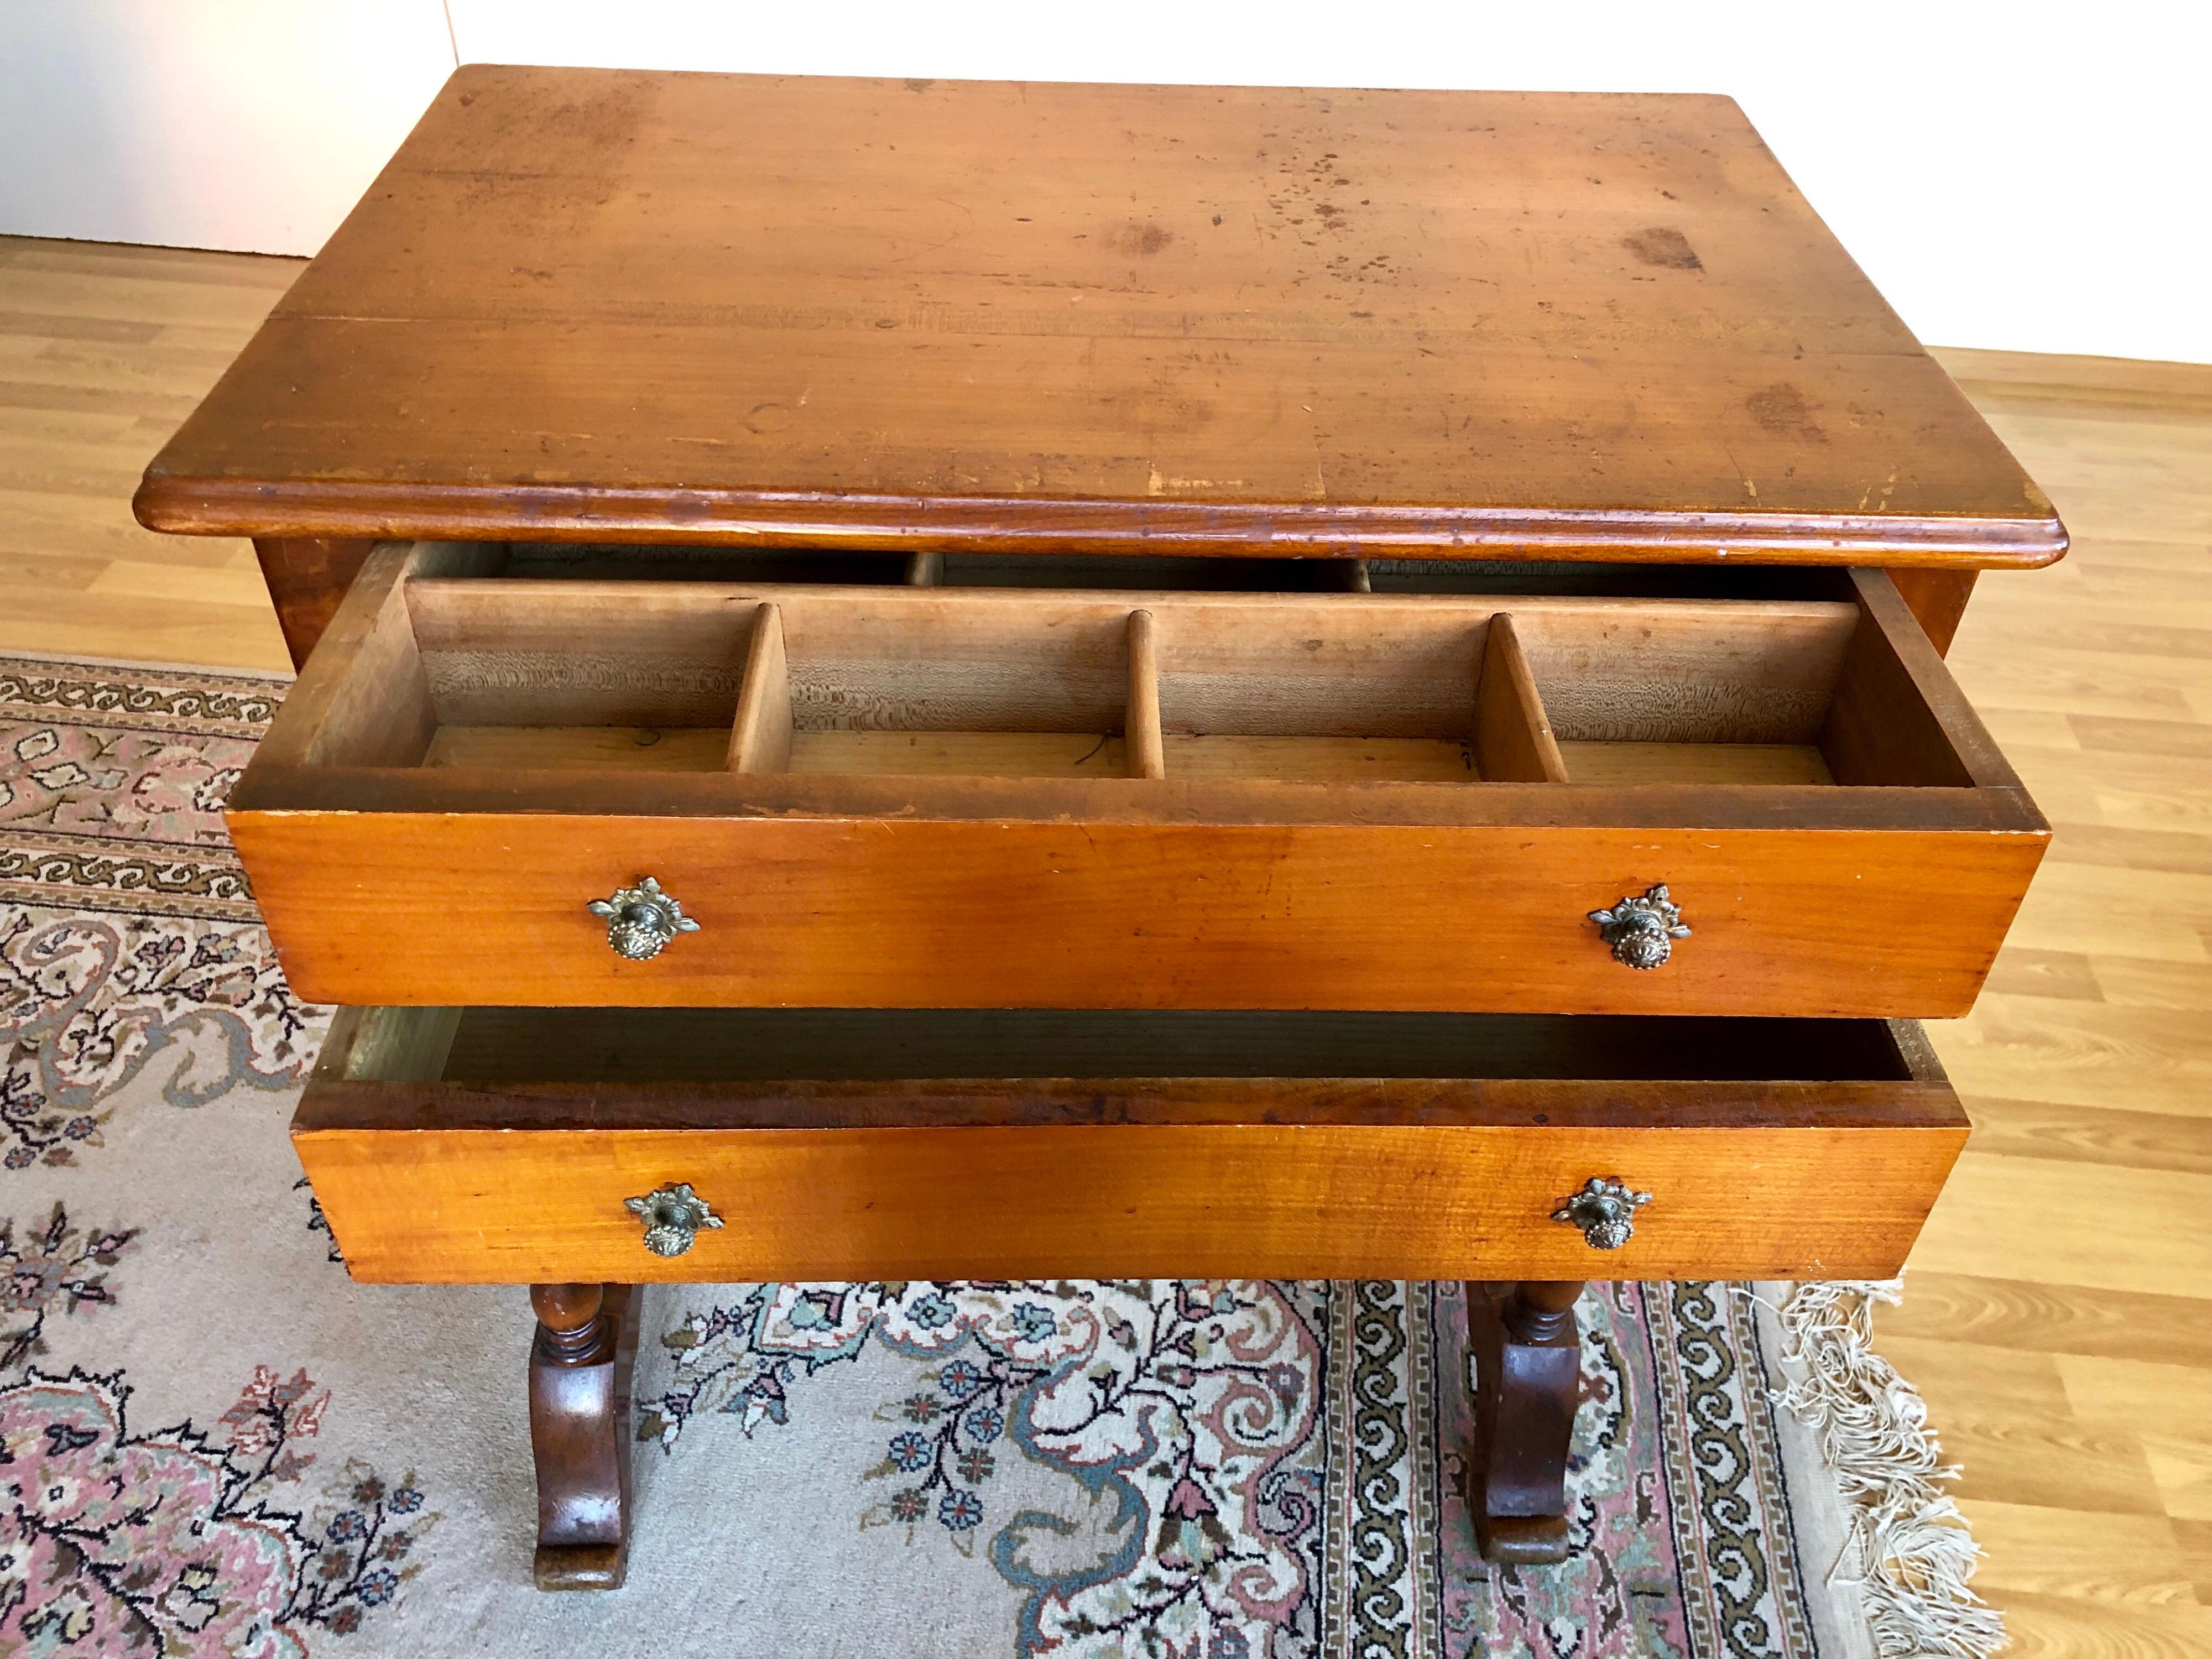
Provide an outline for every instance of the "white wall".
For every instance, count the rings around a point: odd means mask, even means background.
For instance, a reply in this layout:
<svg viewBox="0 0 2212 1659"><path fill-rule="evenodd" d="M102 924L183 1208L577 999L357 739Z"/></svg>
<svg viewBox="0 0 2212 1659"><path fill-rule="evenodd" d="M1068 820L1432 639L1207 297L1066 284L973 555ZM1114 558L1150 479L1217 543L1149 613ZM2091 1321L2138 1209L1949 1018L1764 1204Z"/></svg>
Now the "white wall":
<svg viewBox="0 0 2212 1659"><path fill-rule="evenodd" d="M456 59L971 77L1721 91L1736 96L1814 203L1922 337L1942 343L2212 362L2212 137L2200 86L2212 56L2212 8L2203 0L1985 3L1981 0L1866 0L1813 7L1775 0L1582 0L1582 3L1126 0L1109 5L852 0L839 7L665 0L0 0L0 231L310 252L362 190Z"/></svg>
<svg viewBox="0 0 2212 1659"><path fill-rule="evenodd" d="M0 233L312 254L358 198L455 65L441 0L0 0Z"/></svg>

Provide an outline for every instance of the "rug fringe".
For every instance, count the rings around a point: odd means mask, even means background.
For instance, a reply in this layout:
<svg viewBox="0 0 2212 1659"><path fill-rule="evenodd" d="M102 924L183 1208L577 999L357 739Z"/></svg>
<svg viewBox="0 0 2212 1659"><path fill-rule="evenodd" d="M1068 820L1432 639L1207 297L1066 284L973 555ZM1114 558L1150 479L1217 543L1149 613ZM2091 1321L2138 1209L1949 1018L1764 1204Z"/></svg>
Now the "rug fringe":
<svg viewBox="0 0 2212 1659"><path fill-rule="evenodd" d="M1812 1429L1850 1511L1871 1633L1881 1659L1990 1659L2006 1643L2001 1615L1978 1598L1968 1584L1982 1553L1944 1487L1958 1478L1958 1468L1942 1464L1922 1396L1872 1346L1873 1308L1902 1300L1901 1279L1801 1283L1777 1313L1789 1346L1784 1358L1802 1369L1802 1377L1772 1396ZM1832 1583L1844 1574L1840 1559L1829 1576Z"/></svg>

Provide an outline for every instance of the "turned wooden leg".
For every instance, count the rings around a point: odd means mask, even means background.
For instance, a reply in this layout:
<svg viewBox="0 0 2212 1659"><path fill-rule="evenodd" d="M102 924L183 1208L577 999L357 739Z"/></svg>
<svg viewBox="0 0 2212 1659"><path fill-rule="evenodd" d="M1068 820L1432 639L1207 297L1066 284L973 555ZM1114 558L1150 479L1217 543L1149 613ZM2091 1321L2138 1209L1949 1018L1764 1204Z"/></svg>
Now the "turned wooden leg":
<svg viewBox="0 0 2212 1659"><path fill-rule="evenodd" d="M1514 1565L1547 1564L1565 1559L1568 1541L1565 1480L1580 1382L1579 1342L1573 1311L1583 1282L1530 1282L1467 1285L1470 1352L1476 1361L1475 1441L1467 1462L1467 1499L1483 1554L1492 1561Z"/></svg>
<svg viewBox="0 0 2212 1659"><path fill-rule="evenodd" d="M638 1285L546 1284L531 1287L538 1322L529 1367L529 1407L538 1498L538 1538L534 1563L534 1580L540 1589L614 1589L623 1583L630 1516L630 1382L636 1341L640 1292Z"/></svg>

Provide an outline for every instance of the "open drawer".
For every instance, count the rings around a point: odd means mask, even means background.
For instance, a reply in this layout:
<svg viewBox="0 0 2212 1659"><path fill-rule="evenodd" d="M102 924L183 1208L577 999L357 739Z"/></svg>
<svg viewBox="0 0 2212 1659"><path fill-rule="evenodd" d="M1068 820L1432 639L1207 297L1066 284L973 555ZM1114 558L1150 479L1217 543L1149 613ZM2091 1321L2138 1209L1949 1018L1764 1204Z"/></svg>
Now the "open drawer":
<svg viewBox="0 0 2212 1659"><path fill-rule="evenodd" d="M1824 597L1731 599L1462 593L1129 592L517 577L486 547L387 543L371 557L230 802L230 828L295 991L340 1003L1291 1009L1948 1017L1968 1009L2047 841L2047 829L1883 574L1849 572Z"/></svg>
<svg viewBox="0 0 2212 1659"><path fill-rule="evenodd" d="M405 1009L343 1011L294 1121L294 1143L354 1276L368 1281L615 1281L1135 1276L1528 1279L1889 1276L1899 1269L1969 1127L1917 1026L1903 1022L1340 1013ZM714 1218L675 1218L653 1249L631 1205L684 1185ZM1588 1194L1593 1177L1641 1195L1623 1243Z"/></svg>

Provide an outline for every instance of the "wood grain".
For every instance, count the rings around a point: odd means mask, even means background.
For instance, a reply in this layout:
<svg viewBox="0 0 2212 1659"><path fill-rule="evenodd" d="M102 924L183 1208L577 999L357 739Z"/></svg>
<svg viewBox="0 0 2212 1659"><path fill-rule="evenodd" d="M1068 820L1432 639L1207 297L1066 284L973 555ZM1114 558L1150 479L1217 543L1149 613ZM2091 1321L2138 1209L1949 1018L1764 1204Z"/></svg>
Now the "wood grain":
<svg viewBox="0 0 2212 1659"><path fill-rule="evenodd" d="M532 1303L539 1322L530 1351L528 1404L538 1491L538 1528L532 1577L542 1590L609 1590L620 1588L625 1577L632 1507L630 1393L641 1310L639 1287L633 1284L539 1284L532 1285Z"/></svg>
<svg viewBox="0 0 2212 1659"><path fill-rule="evenodd" d="M1939 652L1948 653L1972 594L1977 573L1971 570L1920 569L1899 569L1892 574L1901 596Z"/></svg>
<svg viewBox="0 0 2212 1659"><path fill-rule="evenodd" d="M1006 786L1096 796L1093 811L1026 822L985 811L967 820L815 811L726 817L568 815L556 838L534 812L233 811L229 821L294 989L311 1001L681 1005L1489 1008L1504 1012L1915 1015L1967 1008L2041 851L2031 830L1668 828L1653 813L1625 828L1117 822L1104 795L1130 782L1042 780ZM641 873L654 873L703 927L645 964L617 958L581 906ZM1666 880L1698 933L1662 972L1632 974L1611 962L1587 913ZM430 936L475 940L467 951L423 951ZM1480 918L1468 928L1438 927L1439 910ZM641 791L670 775L629 774L622 781ZM1853 791L1778 790L1832 802ZM920 792L937 780L881 780Z"/></svg>
<svg viewBox="0 0 2212 1659"><path fill-rule="evenodd" d="M370 538L255 538L256 555L276 608L293 665L302 666L343 601L374 544Z"/></svg>
<svg viewBox="0 0 2212 1659"><path fill-rule="evenodd" d="M655 1012L381 1008L340 1013L295 1118L294 1136L359 1278L495 1279L605 1261L641 1278L729 1275L872 1276L878 1260L1022 1261L1038 1272L1140 1272L1157 1258L1337 1273L1448 1273L1467 1260L1557 1273L1589 1259L1589 1246L1550 1214L1601 1164L1665 1194L1666 1218L1603 1261L1616 1275L1683 1273L1695 1259L1769 1264L1793 1253L1836 1273L1902 1251L1966 1131L1954 1096L1913 1025L1869 1021L1589 1020L1512 1017L811 1011ZM741 1194L750 1219L705 1235L682 1260L647 1257L622 1199L679 1178L708 1195ZM1729 1135L1773 1152L1750 1176L1716 1154ZM1063 1210L1014 1199L1022 1185L1068 1195ZM1397 1206L1406 1190L1430 1195L1413 1212ZM444 1079L423 1072L428 1055L444 1054Z"/></svg>
<svg viewBox="0 0 2212 1659"><path fill-rule="evenodd" d="M1893 782L1937 787L1973 783L2010 787L2017 781L1884 573L1853 573L1866 611L1848 647L1819 741L1828 769L1842 784Z"/></svg>
<svg viewBox="0 0 2212 1659"><path fill-rule="evenodd" d="M1436 738L1245 734L1193 735L1170 732L1163 740L1163 765L1168 774L1181 781L1231 779L1306 782L1401 781L1473 782L1479 777L1471 743Z"/></svg>
<svg viewBox="0 0 2212 1659"><path fill-rule="evenodd" d="M744 675L726 752L726 769L733 773L778 772L791 765L794 732L792 695L781 611L774 603L763 602L756 608L746 651Z"/></svg>
<svg viewBox="0 0 2212 1659"><path fill-rule="evenodd" d="M1579 1334L1571 1310L1585 1286L1581 1283L1467 1284L1468 1352L1473 1368L1474 1431L1466 1454L1462 1491L1484 1556L1494 1562L1525 1568L1565 1560L1570 1548L1566 1480L1582 1379Z"/></svg>
<svg viewBox="0 0 2212 1659"><path fill-rule="evenodd" d="M1475 696L1475 713L1472 737L1476 763L1483 777L1489 781L1564 783L1571 777L1510 613L1499 613L1488 625Z"/></svg>
<svg viewBox="0 0 2212 1659"><path fill-rule="evenodd" d="M1150 611L1137 609L1130 612L1127 627L1127 685L1124 725L1127 775L1142 778L1160 778L1167 775L1159 703L1159 666L1153 616Z"/></svg>
<svg viewBox="0 0 2212 1659"><path fill-rule="evenodd" d="M1626 1247L1601 1259L1612 1277L1886 1273L1900 1259L1966 1132L1947 1085L1919 1080L1846 1085L1174 1078L1108 1085L1080 1079L548 1085L501 1089L321 1077L303 1098L293 1139L356 1278L372 1282L497 1282L556 1273L662 1280L1199 1273L1286 1277L1458 1277L1477 1266L1558 1279L1594 1260L1589 1245L1551 1212L1593 1174L1629 1170L1656 1199ZM651 1256L622 1201L673 1179L689 1181L726 1219L679 1259Z"/></svg>
<svg viewBox="0 0 2212 1659"><path fill-rule="evenodd" d="M1836 781L1817 744L1793 744L1569 742L1559 746L1570 779L1581 784L1621 785L1656 782L1705 782L1719 784L1834 784Z"/></svg>
<svg viewBox="0 0 2212 1659"><path fill-rule="evenodd" d="M828 80L471 65L459 72L208 401L149 468L137 505L143 522L168 530L302 537L532 538L1268 553L1298 551L1993 565L2046 562L2065 546L2057 516L1831 236L1729 99Z"/></svg>
<svg viewBox="0 0 2212 1659"><path fill-rule="evenodd" d="M723 727L441 726L433 736L421 763L424 767L568 769L600 772L636 770L704 772L727 766L730 732Z"/></svg>
<svg viewBox="0 0 2212 1659"><path fill-rule="evenodd" d="M411 574L445 572L488 574L504 556L496 544L393 543L373 550L325 629L332 646L307 666L285 702L295 712L281 732L272 726L264 748L275 763L410 766L420 763L440 721L408 604L405 582Z"/></svg>
<svg viewBox="0 0 2212 1659"><path fill-rule="evenodd" d="M1128 763L1123 738L1103 732L1057 732L830 730L795 732L788 763L789 771L822 776L884 777L892 775L956 778L984 775L1012 778L1086 778L1138 775Z"/></svg>

